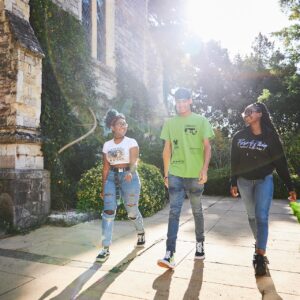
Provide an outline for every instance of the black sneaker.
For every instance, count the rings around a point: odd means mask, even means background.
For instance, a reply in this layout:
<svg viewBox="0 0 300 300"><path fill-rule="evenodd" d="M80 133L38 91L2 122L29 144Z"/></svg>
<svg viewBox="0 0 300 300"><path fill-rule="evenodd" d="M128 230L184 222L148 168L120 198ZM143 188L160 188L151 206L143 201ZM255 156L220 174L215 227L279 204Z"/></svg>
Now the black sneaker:
<svg viewBox="0 0 300 300"><path fill-rule="evenodd" d="M255 270L255 275L258 276L262 276L266 275L267 271L267 264L269 263L267 257L259 254L254 254L253 262L253 266Z"/></svg>
<svg viewBox="0 0 300 300"><path fill-rule="evenodd" d="M175 267L174 253L171 251L166 251L165 257L164 258L157 261L157 264L161 267L172 269L176 268Z"/></svg>
<svg viewBox="0 0 300 300"><path fill-rule="evenodd" d="M199 259L203 260L205 257L204 247L204 243L203 241L201 242L196 242L196 248L195 257L193 258L198 259Z"/></svg>
<svg viewBox="0 0 300 300"><path fill-rule="evenodd" d="M136 242L136 247L144 247L145 243L145 233L139 233L138 235L137 244Z"/></svg>
<svg viewBox="0 0 300 300"><path fill-rule="evenodd" d="M104 262L108 259L110 255L109 248L102 248L102 249L96 258L96 261L99 262Z"/></svg>

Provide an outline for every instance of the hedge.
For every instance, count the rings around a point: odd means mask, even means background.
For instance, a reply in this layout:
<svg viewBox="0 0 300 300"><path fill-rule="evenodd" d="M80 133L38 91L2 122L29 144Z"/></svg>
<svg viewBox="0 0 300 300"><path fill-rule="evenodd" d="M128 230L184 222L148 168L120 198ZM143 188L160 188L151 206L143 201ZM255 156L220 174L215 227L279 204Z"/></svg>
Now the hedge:
<svg viewBox="0 0 300 300"><path fill-rule="evenodd" d="M152 215L163 208L166 203L166 198L163 178L158 168L152 165L140 162L138 167L138 171L141 182L141 193L139 203L139 208L143 216L147 217ZM100 213L103 209L103 202L100 198L100 193L102 189L102 171L103 165L100 163L85 173L80 180L77 192L78 201L77 202L77 209L81 211L97 211ZM127 213L123 204L121 204L118 208L116 219L123 219L127 218Z"/></svg>

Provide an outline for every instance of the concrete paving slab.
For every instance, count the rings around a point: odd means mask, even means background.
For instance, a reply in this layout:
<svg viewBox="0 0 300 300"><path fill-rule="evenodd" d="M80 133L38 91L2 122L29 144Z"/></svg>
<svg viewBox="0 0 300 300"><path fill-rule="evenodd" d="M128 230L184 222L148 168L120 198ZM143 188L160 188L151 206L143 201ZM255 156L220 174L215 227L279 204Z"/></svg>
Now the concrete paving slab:
<svg viewBox="0 0 300 300"><path fill-rule="evenodd" d="M215 263L221 263L234 266L240 266L249 267L252 263L253 249L248 247L238 246L230 246L224 245L220 243L219 244L215 244L205 243L205 261ZM187 256L187 259L194 259L194 251Z"/></svg>
<svg viewBox="0 0 300 300"><path fill-rule="evenodd" d="M141 299L198 299L199 296L203 299L235 299L236 295L239 295L240 299L256 299L259 292L255 289L249 289L238 287L227 286L204 282L202 281L201 274L196 273L195 276L189 279L184 279L176 277L175 273L171 271L165 271L159 275L128 271L114 278L108 278L100 284L96 284L85 291L77 298L80 300L88 300L100 299L99 295L111 293L109 294L119 295L119 299L123 299L123 297L131 297Z"/></svg>
<svg viewBox="0 0 300 300"><path fill-rule="evenodd" d="M1 277L0 286L0 300L2 297L2 295L4 295L10 291L11 290L15 289L24 285L25 284L30 282L34 280L34 278L30 276L24 276L14 273L9 273L1 271L0 272L0 279Z"/></svg>
<svg viewBox="0 0 300 300"><path fill-rule="evenodd" d="M272 208L268 254L270 271L269 276L255 278L252 267L253 241L242 201L221 197L204 197L203 204L205 217L206 251L206 260L195 263L194 258L195 241L194 222L188 200L184 202L178 237L177 250L175 258L177 265L174 272L166 271L156 265L157 259L164 257L169 208L167 207L152 217L145 219L146 239L146 248L135 249L136 234L131 223L127 221L116 221L110 259L103 264L93 264L100 247L101 231L101 220L95 220L70 227L52 227L46 226L23 236L11 237L0 241L0 287L5 286L6 274L14 284L0 296L1 300L87 299L199 299L261 299L268 300L281 299L294 300L300 297L295 283L299 282L300 270L299 252L300 236L299 225L290 213L285 201L276 202ZM10 249L12 255L22 253L21 257L15 258L3 250Z"/></svg>
<svg viewBox="0 0 300 300"><path fill-rule="evenodd" d="M58 267L55 265L48 264L36 262L23 260L24 259L19 259L7 257L0 257L0 271L8 273L17 274L23 276L31 277L36 278L43 275L55 270Z"/></svg>
<svg viewBox="0 0 300 300"><path fill-rule="evenodd" d="M30 281L30 282L4 295L0 299L10 300L21 299L19 300L40 299L75 299L75 296L83 289L89 288L87 287L93 284L107 273L100 270L101 265L96 264L87 269L63 266L55 268L57 269L45 275Z"/></svg>

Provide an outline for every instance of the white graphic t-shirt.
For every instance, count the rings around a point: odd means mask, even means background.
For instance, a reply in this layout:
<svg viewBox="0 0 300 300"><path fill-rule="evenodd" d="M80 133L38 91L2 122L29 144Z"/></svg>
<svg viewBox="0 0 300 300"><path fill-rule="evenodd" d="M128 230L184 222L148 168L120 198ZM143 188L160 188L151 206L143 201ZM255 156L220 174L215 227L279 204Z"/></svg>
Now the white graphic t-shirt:
<svg viewBox="0 0 300 300"><path fill-rule="evenodd" d="M108 141L104 143L103 149L103 153L105 153L108 161L109 161L110 165L112 165L125 164L130 163L130 159L129 150L130 149L134 147L138 147L138 145L135 139L131 138L129 138L125 136L121 143L117 144L115 143L113 139Z"/></svg>

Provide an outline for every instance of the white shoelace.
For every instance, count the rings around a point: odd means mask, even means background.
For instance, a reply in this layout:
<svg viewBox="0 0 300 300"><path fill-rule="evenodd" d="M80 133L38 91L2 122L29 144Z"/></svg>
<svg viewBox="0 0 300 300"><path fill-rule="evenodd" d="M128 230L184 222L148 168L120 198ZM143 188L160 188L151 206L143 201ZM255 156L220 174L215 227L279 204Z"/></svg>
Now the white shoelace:
<svg viewBox="0 0 300 300"><path fill-rule="evenodd" d="M171 251L166 251L165 259L166 257L167 259L171 257Z"/></svg>
<svg viewBox="0 0 300 300"><path fill-rule="evenodd" d="M143 242L144 240L144 234L139 234L138 237L138 242Z"/></svg>
<svg viewBox="0 0 300 300"><path fill-rule="evenodd" d="M196 251L201 253L202 252L204 248L202 243L200 242L198 243L196 243Z"/></svg>
<svg viewBox="0 0 300 300"><path fill-rule="evenodd" d="M103 248L100 253L101 255L105 255L105 254L109 253L109 249L105 248Z"/></svg>

